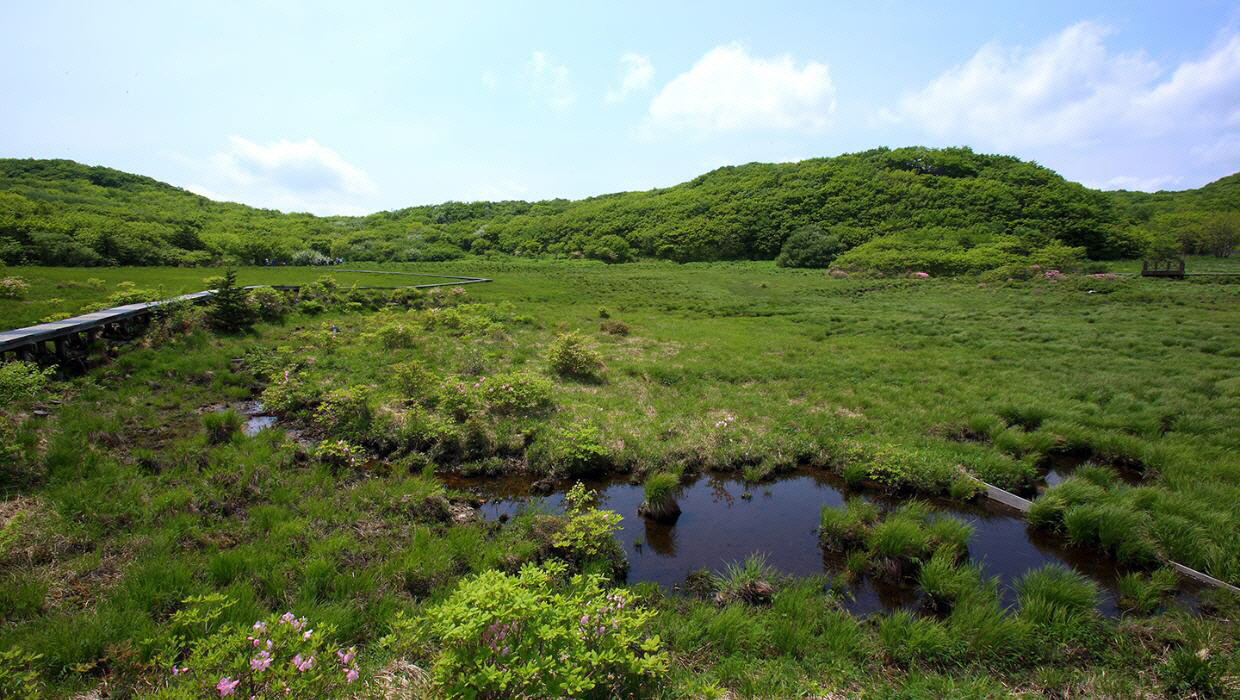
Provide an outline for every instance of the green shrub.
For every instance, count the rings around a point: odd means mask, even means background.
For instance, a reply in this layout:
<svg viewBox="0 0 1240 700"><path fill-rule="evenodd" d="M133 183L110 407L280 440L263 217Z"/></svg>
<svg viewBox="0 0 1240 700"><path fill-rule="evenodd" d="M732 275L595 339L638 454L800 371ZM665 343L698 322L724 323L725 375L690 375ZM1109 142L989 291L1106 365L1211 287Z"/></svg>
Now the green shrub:
<svg viewBox="0 0 1240 700"><path fill-rule="evenodd" d="M553 546L565 552L571 561L579 563L603 556L612 557L616 554L614 535L618 530L623 517L615 512L599 509L594 506L594 495L579 481L564 497L566 508L566 521L563 528L556 533L552 541Z"/></svg>
<svg viewBox="0 0 1240 700"><path fill-rule="evenodd" d="M405 324L393 323L382 326L376 333L378 340L384 349L405 349L414 347L416 343L416 335L413 328Z"/></svg>
<svg viewBox="0 0 1240 700"><path fill-rule="evenodd" d="M34 399L46 386L49 380L54 376L55 370L51 368L40 368L34 363L23 361L12 361L0 365L0 404L9 405L18 402Z"/></svg>
<svg viewBox="0 0 1240 700"><path fill-rule="evenodd" d="M586 339L576 332L559 334L552 342L547 351L547 359L553 372L561 376L583 379L596 379L603 368L602 359L598 352L589 345Z"/></svg>
<svg viewBox="0 0 1240 700"><path fill-rule="evenodd" d="M314 448L313 456L321 462L336 469L347 469L359 466L365 460L365 452L361 449L344 440L323 440Z"/></svg>
<svg viewBox="0 0 1240 700"><path fill-rule="evenodd" d="M259 397L265 410L282 415L293 415L310 409L318 405L321 399L321 394L318 388L305 381L294 371L276 372L281 378L264 388Z"/></svg>
<svg viewBox="0 0 1240 700"><path fill-rule="evenodd" d="M327 309L321 301L314 299L304 299L298 302L297 307L300 312L304 314L313 316L321 314Z"/></svg>
<svg viewBox="0 0 1240 700"><path fill-rule="evenodd" d="M465 421L481 409L481 399L479 395L480 382L470 382L459 379L447 379L441 383L435 396L435 405L440 410L458 421Z"/></svg>
<svg viewBox="0 0 1240 700"><path fill-rule="evenodd" d="M166 673L153 697L173 699L228 696L269 698L282 697L341 697L360 676L355 650L330 646L335 628L327 624L314 625L290 612L261 619L248 627L220 624L220 616L235 603L220 593L187 599L184 608L174 613L169 623L170 633L161 640L157 664Z"/></svg>
<svg viewBox="0 0 1240 700"><path fill-rule="evenodd" d="M949 487L949 495L954 499L965 501L971 501L977 498L985 491L985 487L975 479L971 477L962 475L952 481Z"/></svg>
<svg viewBox="0 0 1240 700"><path fill-rule="evenodd" d="M541 430L527 452L528 463L537 471L551 475L572 477L588 475L604 471L610 462L610 453L603 443L603 435L596 426L585 422L577 422L564 426L555 426Z"/></svg>
<svg viewBox="0 0 1240 700"><path fill-rule="evenodd" d="M566 579L563 566L550 561L542 567L527 565L514 575L492 570L463 580L451 596L419 617L398 615L383 645L402 655L430 644L436 651L432 671L436 686L448 697L491 698L604 698L643 695L642 688L671 665L658 637L646 633L654 613L638 606L627 591L606 589L601 576L579 575Z"/></svg>
<svg viewBox="0 0 1240 700"><path fill-rule="evenodd" d="M493 375L480 381L482 399L490 410L497 413L509 415L538 415L547 412L552 406L552 383L543 377L521 372L512 372Z"/></svg>
<svg viewBox="0 0 1240 700"><path fill-rule="evenodd" d="M248 301L249 305L260 319L270 322L281 320L288 312L289 306L284 294L271 287L264 286L251 289L248 294Z"/></svg>
<svg viewBox="0 0 1240 700"><path fill-rule="evenodd" d="M354 386L334 390L326 393L314 411L314 421L320 428L333 437L351 440L360 440L367 435L373 418L373 410L370 405L369 391L364 387Z"/></svg>
<svg viewBox="0 0 1240 700"><path fill-rule="evenodd" d="M32 653L28 653L16 647L0 650L0 698L37 698L42 697L43 684L37 668L42 655Z"/></svg>
<svg viewBox="0 0 1240 700"><path fill-rule="evenodd" d="M786 239L776 260L776 264L781 267L808 268L827 268L839 254L847 250L848 245L838 232L823 229L820 225L812 224L798 229Z"/></svg>
<svg viewBox="0 0 1240 700"><path fill-rule="evenodd" d="M224 411L205 413L202 418L206 434L207 443L211 445L219 445L233 440L240 433L244 418L235 410L230 408Z"/></svg>
<svg viewBox="0 0 1240 700"><path fill-rule="evenodd" d="M393 366L392 373L396 387L404 398L415 401L422 401L431 397L437 385L437 379L431 371L426 368L424 364L416 360L412 360Z"/></svg>

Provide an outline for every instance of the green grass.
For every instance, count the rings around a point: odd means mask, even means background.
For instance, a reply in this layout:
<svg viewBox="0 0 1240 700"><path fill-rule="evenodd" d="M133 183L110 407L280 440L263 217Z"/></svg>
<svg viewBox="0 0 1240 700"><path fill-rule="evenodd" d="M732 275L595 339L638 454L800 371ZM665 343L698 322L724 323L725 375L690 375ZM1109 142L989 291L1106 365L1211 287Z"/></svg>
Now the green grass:
<svg viewBox="0 0 1240 700"><path fill-rule="evenodd" d="M1034 501L1032 524L1100 555L1140 564L1165 556L1233 582L1240 581L1240 549L1232 536L1240 519L1240 385L1234 380L1240 285L1125 279L1104 285L1081 279L979 286L975 280L845 280L758 263L701 265L478 261L417 266L416 271L494 276L493 284L474 285L447 317L417 309L325 306L322 314L260 324L249 334L224 337L200 331L133 346L84 377L55 384L39 404L52 415L35 417L27 404L5 406L18 456L11 471L0 471L4 525L0 532L0 645L43 654L36 667L55 696L136 684L121 659L150 660L142 640L157 639L181 598L220 590L237 599L236 623L288 609L337 625L340 643L360 645L374 671L391 661L377 645L392 617L442 599L464 574L555 558L556 516L531 510L501 527L453 523L450 507L464 503L423 472L427 468L493 474L533 469L691 475L716 470L762 478L802 466L829 470L897 496L970 495L959 470L1008 487L1032 486L1042 457L1070 450L1096 463ZM1174 612L1159 612L1128 627L1079 615L1084 594L1070 581L1025 583L1019 609L1010 611L965 562L968 528L915 502L880 520L875 508L857 501L823 512L820 536L922 561L911 573L941 605L936 619L884 615L874 625L851 618L819 581L782 582L767 606L727 605L646 591L659 631L676 658L660 692L666 697L826 695L892 697L938 687L984 695L997 687L1046 689L1048 693L1150 695L1211 684L1236 662L1235 603L1222 598L1190 637ZM125 280L170 292L194 290L219 270L10 268L34 284L27 301L0 300L6 327L86 306ZM348 438L367 457L351 468L324 464L278 430L212 442L204 438L203 408L255 398L266 390L283 416L279 427ZM589 341L604 363L596 378L558 377L547 365L547 349L557 335L573 330ZM485 388L493 377L539 378L536 412ZM323 269L241 269L239 283L307 281ZM1144 578L1125 583L1134 601L1163 599ZM1200 644L1216 660L1200 665L1169 649ZM619 336L598 329L601 306L631 332ZM1145 473L1141 486L1122 483L1120 469ZM101 290L67 283L91 277L106 280ZM867 570L869 553L857 552L856 573Z"/></svg>

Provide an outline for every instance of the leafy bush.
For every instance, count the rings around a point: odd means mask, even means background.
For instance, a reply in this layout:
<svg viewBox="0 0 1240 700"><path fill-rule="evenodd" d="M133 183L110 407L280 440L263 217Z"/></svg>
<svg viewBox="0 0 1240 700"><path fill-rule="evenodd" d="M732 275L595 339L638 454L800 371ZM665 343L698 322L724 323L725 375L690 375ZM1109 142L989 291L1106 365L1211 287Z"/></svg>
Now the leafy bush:
<svg viewBox="0 0 1240 700"><path fill-rule="evenodd" d="M162 688L153 695L158 698L242 697L259 698L307 697L339 697L360 678L355 649L334 648L328 643L335 630L329 625L314 626L290 612L258 620L250 627L219 624L219 617L235 603L220 593L186 599L184 608L174 613L170 621L170 632L158 654L158 663L168 671Z"/></svg>
<svg viewBox="0 0 1240 700"><path fill-rule="evenodd" d="M316 445L312 455L321 462L336 469L344 469L353 468L361 464L365 458L364 451L344 440L325 440Z"/></svg>
<svg viewBox="0 0 1240 700"><path fill-rule="evenodd" d="M847 249L848 245L838 232L823 229L820 225L808 225L797 230L786 239L776 260L776 264L781 267L806 268L826 268L834 261L836 257Z"/></svg>
<svg viewBox="0 0 1240 700"><path fill-rule="evenodd" d="M30 287L29 283L19 277L5 277L0 279L0 299L10 299L19 300L24 298Z"/></svg>
<svg viewBox="0 0 1240 700"><path fill-rule="evenodd" d="M321 398L321 394L318 388L307 382L293 370L285 370L275 382L266 386L260 395L260 399L266 410L283 415L293 415L317 406Z"/></svg>
<svg viewBox="0 0 1240 700"><path fill-rule="evenodd" d="M224 411L205 413L202 418L206 434L207 444L218 445L232 440L240 431L244 418L235 410L230 408Z"/></svg>
<svg viewBox="0 0 1240 700"><path fill-rule="evenodd" d="M294 252L290 257L290 264L298 266L311 266L326 265L331 263L331 259L322 253L318 251L310 249L305 249Z"/></svg>
<svg viewBox="0 0 1240 700"><path fill-rule="evenodd" d="M300 312L312 316L322 314L326 309L325 305L320 301L315 299L305 299L298 302L297 307Z"/></svg>
<svg viewBox="0 0 1240 700"><path fill-rule="evenodd" d="M563 528L556 533L552 541L553 546L565 552L571 561L582 562L604 556L614 556L616 544L613 535L619 528L622 516L612 511L603 510L595 507L595 496L579 482L564 495L567 519Z"/></svg>
<svg viewBox="0 0 1240 700"><path fill-rule="evenodd" d="M354 386L337 389L326 393L314 411L314 422L328 434L336 438L359 440L366 436L371 424L373 412L369 402L369 392L365 387Z"/></svg>
<svg viewBox="0 0 1240 700"><path fill-rule="evenodd" d="M416 401L423 401L432 395L437 383L437 379L431 371L427 369L423 363L415 360L411 360L394 366L392 372L396 386L404 398Z"/></svg>
<svg viewBox="0 0 1240 700"><path fill-rule="evenodd" d="M638 606L627 591L604 588L604 579L595 575L577 575L566 579L564 566L550 561L541 567L526 564L516 575L490 570L464 580L447 600L429 609L422 618L398 615L384 644L398 653L434 649L433 677L441 692L452 698L604 698L640 695L646 683L669 668L669 659L658 637L646 633L654 613Z"/></svg>
<svg viewBox="0 0 1240 700"><path fill-rule="evenodd" d="M258 317L265 321L278 321L287 314L289 307L286 297L282 293L271 287L256 287L248 292L248 303Z"/></svg>
<svg viewBox="0 0 1240 700"><path fill-rule="evenodd" d="M470 382L459 379L447 379L441 383L435 395L435 404L441 411L459 421L465 421L479 411L481 407L481 399L478 391L482 385L478 382Z"/></svg>
<svg viewBox="0 0 1240 700"><path fill-rule="evenodd" d="M513 415L535 415L544 413L552 407L552 385L550 381L542 377L520 372L493 375L480 381L481 397L489 409L497 413Z"/></svg>
<svg viewBox="0 0 1240 700"><path fill-rule="evenodd" d="M382 347L386 349L401 349L412 348L416 343L416 335L413 328L407 325L395 323L382 326L376 333Z"/></svg>
<svg viewBox="0 0 1240 700"><path fill-rule="evenodd" d="M577 422L564 426L557 426L541 430L527 452L527 457L532 467L544 473L560 476L584 476L604 470L609 462L609 450L604 446L602 432L590 423Z"/></svg>
<svg viewBox="0 0 1240 700"><path fill-rule="evenodd" d="M27 653L16 647L0 650L0 698L42 698L42 683L36 667L42 655Z"/></svg>
<svg viewBox="0 0 1240 700"><path fill-rule="evenodd" d="M10 405L16 402L30 400L36 397L45 387L56 371L52 368L40 368L34 363L23 361L13 361L0 365L0 404Z"/></svg>
<svg viewBox="0 0 1240 700"><path fill-rule="evenodd" d="M632 259L633 253L627 241L618 235L608 234L591 239L585 246L582 251L587 258L598 260L611 264L627 262Z"/></svg>
<svg viewBox="0 0 1240 700"><path fill-rule="evenodd" d="M584 337L575 332L557 335L547 350L547 359L553 372L561 376L583 379L597 378L603 367L601 355L592 347Z"/></svg>

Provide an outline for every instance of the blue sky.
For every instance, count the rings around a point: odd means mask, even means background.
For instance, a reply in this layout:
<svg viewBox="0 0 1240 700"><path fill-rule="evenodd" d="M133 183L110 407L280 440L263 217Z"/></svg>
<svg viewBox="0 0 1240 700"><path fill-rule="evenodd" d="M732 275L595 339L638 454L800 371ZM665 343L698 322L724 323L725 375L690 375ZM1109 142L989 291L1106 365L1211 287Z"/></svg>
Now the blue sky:
<svg viewBox="0 0 1240 700"><path fill-rule="evenodd" d="M573 3L31 2L9 0L0 7L0 157L65 158L145 174L213 197L290 211L361 213L450 200L571 197L672 185L724 164L797 160L888 145L960 145L1032 159L1093 187L1140 189L1195 187L1240 169L1240 5L1229 2L847 2Z"/></svg>

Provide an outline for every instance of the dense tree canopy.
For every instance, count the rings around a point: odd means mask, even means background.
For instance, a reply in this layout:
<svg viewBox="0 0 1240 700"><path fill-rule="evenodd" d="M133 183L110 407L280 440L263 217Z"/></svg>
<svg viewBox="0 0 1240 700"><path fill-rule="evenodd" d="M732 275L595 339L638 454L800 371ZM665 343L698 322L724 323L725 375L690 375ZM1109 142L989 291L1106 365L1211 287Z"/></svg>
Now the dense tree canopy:
<svg viewBox="0 0 1240 700"><path fill-rule="evenodd" d="M61 160L0 160L0 260L12 264L105 265L189 265L218 263L325 262L334 259L396 261L446 260L469 254L554 255L589 257L615 263L645 256L680 261L776 258L795 231L839 231L841 260L862 268L880 260L887 268L916 269L944 250L967 256L972 262L949 261L942 269L970 268L1048 248L1076 248L1093 258L1132 257L1168 235L1204 250L1222 225L1204 215L1240 211L1240 173L1197 190L1173 193L1103 193L1068 181L1047 168L1006 156L976 154L968 149L886 148L788 164L753 164L723 167L671 188L599 196L577 201L450 202L354 217L318 217L213 201L147 177Z"/></svg>

